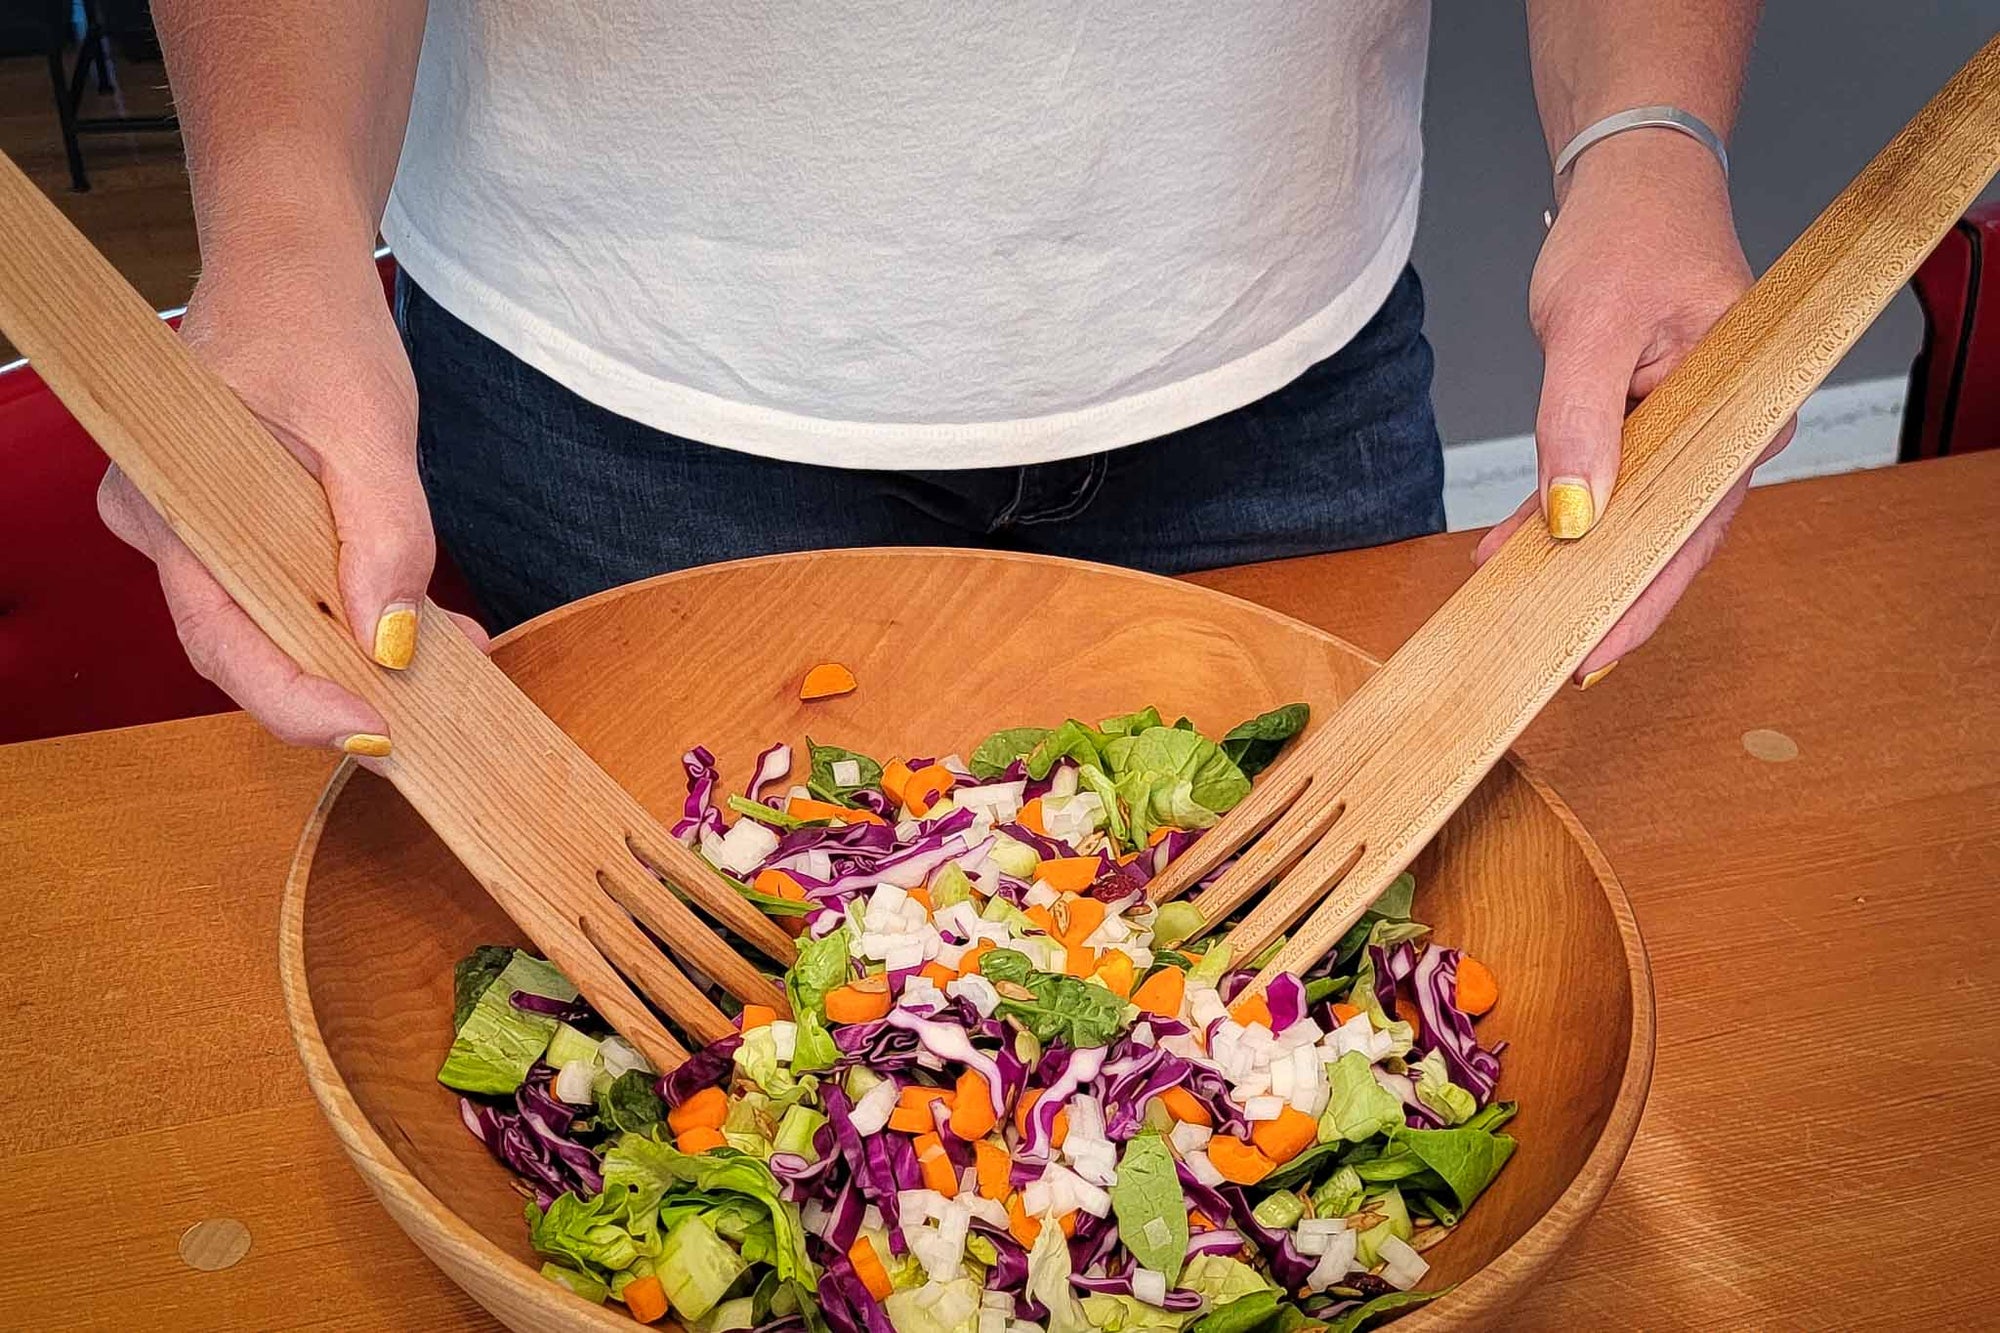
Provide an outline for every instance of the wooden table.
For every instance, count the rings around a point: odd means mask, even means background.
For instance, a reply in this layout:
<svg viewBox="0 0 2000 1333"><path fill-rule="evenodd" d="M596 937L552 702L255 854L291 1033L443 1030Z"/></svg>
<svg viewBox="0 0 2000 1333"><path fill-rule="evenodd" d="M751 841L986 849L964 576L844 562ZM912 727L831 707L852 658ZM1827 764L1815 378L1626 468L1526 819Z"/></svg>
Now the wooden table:
<svg viewBox="0 0 2000 1333"><path fill-rule="evenodd" d="M1568 798L1624 878L1650 945L1660 1001L1659 1063L1641 1136L1608 1202L1548 1287L1509 1322L1518 1329L1996 1325L1981 1272L2000 1242L2000 577L2000 453L1754 492L1730 545L1661 635L1591 693L1565 693L1519 746ZM6 1008L0 1125L0 1328L402 1329L490 1326L377 1209L320 1121L286 1036L275 977L275 905L294 839L331 761L278 747L234 715L0 748L0 959ZM1387 655L1467 573L1468 534L1212 575L1202 580L1323 625ZM253 1243L234 1267L198 1272L176 1250L190 1225L237 1218Z"/></svg>

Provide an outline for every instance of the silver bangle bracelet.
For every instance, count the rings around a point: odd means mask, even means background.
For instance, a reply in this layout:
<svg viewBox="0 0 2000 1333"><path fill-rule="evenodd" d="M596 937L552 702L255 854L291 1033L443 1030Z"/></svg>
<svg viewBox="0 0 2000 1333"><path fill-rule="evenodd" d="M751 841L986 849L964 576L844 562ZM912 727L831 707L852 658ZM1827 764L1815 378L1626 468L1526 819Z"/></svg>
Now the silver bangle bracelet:
<svg viewBox="0 0 2000 1333"><path fill-rule="evenodd" d="M1645 128L1661 128L1681 133L1704 145L1716 158L1726 178L1729 170L1727 149L1720 135L1702 119L1683 109L1669 105L1651 105L1632 108L1608 115L1586 127L1574 136L1558 155L1554 163L1553 178L1557 185L1583 152L1602 140L1630 130ZM1545 224L1552 224L1554 213L1552 208L1545 216Z"/></svg>

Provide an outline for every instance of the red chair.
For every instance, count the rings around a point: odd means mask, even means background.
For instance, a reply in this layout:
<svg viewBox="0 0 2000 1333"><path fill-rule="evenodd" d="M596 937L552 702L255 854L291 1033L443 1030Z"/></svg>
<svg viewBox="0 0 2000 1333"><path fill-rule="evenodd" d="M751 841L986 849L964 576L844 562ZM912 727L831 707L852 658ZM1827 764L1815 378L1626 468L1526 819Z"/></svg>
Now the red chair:
<svg viewBox="0 0 2000 1333"><path fill-rule="evenodd" d="M25 362L0 369L0 566L0 743L227 711L235 705L188 666L150 562L112 536L96 516L95 492L108 460ZM458 610L473 605L463 581L441 556L431 595ZM393 282L393 260L381 258L385 287Z"/></svg>
<svg viewBox="0 0 2000 1333"><path fill-rule="evenodd" d="M1973 208L1919 268L1911 282L1925 316L1925 342L1912 368L1901 443L1901 460L1908 461L2000 447L2000 201Z"/></svg>

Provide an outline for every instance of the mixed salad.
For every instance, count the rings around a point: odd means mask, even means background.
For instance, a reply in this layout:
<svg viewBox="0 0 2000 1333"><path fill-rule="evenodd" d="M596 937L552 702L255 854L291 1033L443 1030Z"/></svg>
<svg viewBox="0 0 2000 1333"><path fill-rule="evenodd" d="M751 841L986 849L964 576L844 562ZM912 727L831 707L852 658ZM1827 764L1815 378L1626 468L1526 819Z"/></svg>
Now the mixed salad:
<svg viewBox="0 0 2000 1333"><path fill-rule="evenodd" d="M810 1330L837 1333L1279 1333L1353 1329L1426 1301L1424 1250L1443 1239L1510 1158L1512 1105L1494 1098L1501 1050L1481 1046L1473 1024L1498 998L1492 974L1413 919L1413 883L1404 876L1313 972L1248 990L1259 959L1235 959L1184 900L1153 908L1144 885L1231 808L1307 719L1304 705L1257 716L1214 741L1152 709L1097 722L999 731L962 758L877 760L808 739L798 782L789 744L763 751L743 791L726 795L708 750L687 753L687 803L676 831L799 937L785 1016L717 994L740 1028L662 1076L598 1018L556 968L522 950L483 946L456 969L456 1036L438 1079L459 1093L463 1123L521 1180L530 1237L548 1277L591 1301L618 1300L641 1322L672 1320L692 1333Z"/></svg>

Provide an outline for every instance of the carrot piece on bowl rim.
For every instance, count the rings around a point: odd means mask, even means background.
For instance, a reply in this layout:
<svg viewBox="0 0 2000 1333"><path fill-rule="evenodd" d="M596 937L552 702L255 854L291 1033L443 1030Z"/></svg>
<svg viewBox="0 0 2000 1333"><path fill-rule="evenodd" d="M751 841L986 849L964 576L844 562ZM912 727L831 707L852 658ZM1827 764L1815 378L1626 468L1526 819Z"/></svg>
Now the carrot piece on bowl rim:
<svg viewBox="0 0 2000 1333"><path fill-rule="evenodd" d="M838 663L823 663L810 668L805 675L799 691L801 701L810 701L843 695L854 691L858 685L850 668Z"/></svg>

